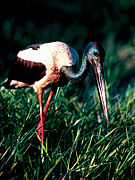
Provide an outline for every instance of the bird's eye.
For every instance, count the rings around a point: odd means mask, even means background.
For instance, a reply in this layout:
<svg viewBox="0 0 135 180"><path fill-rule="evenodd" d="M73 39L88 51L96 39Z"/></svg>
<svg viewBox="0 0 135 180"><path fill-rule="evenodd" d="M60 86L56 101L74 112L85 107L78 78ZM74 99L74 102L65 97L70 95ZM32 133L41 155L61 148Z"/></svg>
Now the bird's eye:
<svg viewBox="0 0 135 180"><path fill-rule="evenodd" d="M96 57L99 56L98 52L94 51L93 53Z"/></svg>

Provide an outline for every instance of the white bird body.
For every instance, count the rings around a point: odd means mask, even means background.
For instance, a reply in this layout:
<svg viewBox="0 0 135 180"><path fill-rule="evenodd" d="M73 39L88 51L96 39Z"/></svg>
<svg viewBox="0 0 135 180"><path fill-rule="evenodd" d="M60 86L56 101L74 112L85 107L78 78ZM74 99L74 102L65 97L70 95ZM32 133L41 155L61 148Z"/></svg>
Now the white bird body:
<svg viewBox="0 0 135 180"><path fill-rule="evenodd" d="M40 79L39 79L32 84L26 83L25 80L23 81L15 79L11 79L13 80L10 82L10 87L14 86L14 88L16 88L28 86L33 87L34 91L37 92L39 88L44 88L50 84L56 83L59 82L61 76L61 72L60 72L62 67L71 67L76 64L79 60L79 57L77 52L72 48L68 45L62 42L50 42L52 43L37 44L29 46L25 49L21 51L17 54L18 61L22 62L21 65L21 66L25 66L25 71L30 68L35 64L43 64L45 68L45 72L44 76Z"/></svg>
<svg viewBox="0 0 135 180"><path fill-rule="evenodd" d="M49 43L39 44L35 45L37 49L31 48L35 46L34 45L30 46L24 50L20 51L16 56L22 59L27 61L38 62L43 63L46 67L46 69L48 69L52 68L53 65L58 67L57 68L60 70L62 66L71 66L76 64L79 59L78 53L72 48L68 45L62 42L53 42Z"/></svg>

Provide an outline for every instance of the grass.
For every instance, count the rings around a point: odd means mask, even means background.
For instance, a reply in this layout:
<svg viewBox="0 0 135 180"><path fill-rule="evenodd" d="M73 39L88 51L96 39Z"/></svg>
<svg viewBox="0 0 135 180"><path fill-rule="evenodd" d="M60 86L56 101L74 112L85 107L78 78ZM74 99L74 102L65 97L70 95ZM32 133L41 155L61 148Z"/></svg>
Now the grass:
<svg viewBox="0 0 135 180"><path fill-rule="evenodd" d="M44 125L45 129L45 146L43 147L44 161L41 152L42 149L36 131L36 127L39 121L37 96L28 89L24 90L7 90L3 89L1 92L1 101L0 108L1 123L0 128L1 132L0 151L0 161L1 169L0 176L12 179L73 179L87 178L96 179L130 179L134 177L135 154L134 149L134 142L135 138L134 123L135 112L133 111L135 107L134 100L134 96L135 88L127 90L126 96L124 101L119 100L112 108L110 113L110 125L107 130L105 119L98 114L98 118L102 122L97 122L97 113L100 108L99 102L89 108L84 104L79 103L83 106L79 109L78 100L78 95L68 98L64 95L68 93L67 89L69 88L73 90L72 86L69 82L68 88L64 88L60 88L52 103L46 118L46 121ZM91 94L87 99L91 98ZM46 89L46 94L49 92Z"/></svg>
<svg viewBox="0 0 135 180"><path fill-rule="evenodd" d="M106 128L106 122L101 109L95 85L91 84L87 85L88 78L80 88L69 83L64 87L59 88L50 105L44 125L45 129L45 146L41 145L36 130L39 120L39 109L37 96L31 89L9 90L2 88L0 90L0 117L1 121L0 126L0 177L13 180L20 179L64 179L62 180L69 179L110 179L114 180L121 179L135 179L135 110L135 86L130 84L124 88L123 86L122 91L115 92L114 84L108 84L107 89L108 103L110 126ZM50 89L46 89L43 96L43 102L45 102ZM112 65L110 64L107 71L107 77L112 78L110 72ZM112 71L116 76L113 76L117 79L118 70L117 68ZM112 82L115 82L114 78Z"/></svg>

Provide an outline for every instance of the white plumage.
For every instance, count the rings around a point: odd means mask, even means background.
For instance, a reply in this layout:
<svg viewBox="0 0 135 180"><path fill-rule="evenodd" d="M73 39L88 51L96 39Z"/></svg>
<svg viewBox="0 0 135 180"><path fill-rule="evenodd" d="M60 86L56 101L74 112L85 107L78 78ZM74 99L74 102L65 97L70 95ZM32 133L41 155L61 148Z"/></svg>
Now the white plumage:
<svg viewBox="0 0 135 180"><path fill-rule="evenodd" d="M72 48L68 45L62 42L53 42L49 43L39 44L39 49L38 47L35 51L32 47L30 47L27 49L21 51L17 54L17 58L18 57L22 59L27 61L38 62L43 63L46 67L46 69L50 69L51 67L55 65L59 70L64 66L71 66L76 64L79 59L78 53Z"/></svg>

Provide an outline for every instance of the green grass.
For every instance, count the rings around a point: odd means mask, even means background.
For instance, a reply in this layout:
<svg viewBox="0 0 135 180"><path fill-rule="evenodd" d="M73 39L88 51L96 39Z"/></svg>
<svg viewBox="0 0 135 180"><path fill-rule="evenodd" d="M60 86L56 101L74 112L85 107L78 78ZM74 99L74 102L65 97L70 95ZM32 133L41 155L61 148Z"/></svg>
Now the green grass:
<svg viewBox="0 0 135 180"><path fill-rule="evenodd" d="M44 125L45 131L45 146L42 146L38 137L37 134L36 128L39 122L39 108L37 96L32 89L8 90L2 87L0 90L0 177L13 180L20 179L56 179L60 180L71 179L104 179L108 180L131 179L135 179L135 96L135 85L131 83L118 88L120 72L122 69L121 64L116 61L118 56L115 48L113 52L108 50L107 59L108 65L105 69L108 83L107 90L108 107L109 113L110 126L107 128L105 119L102 112L95 84L89 84L89 78L79 87L70 83L63 87L59 88L50 105ZM43 98L44 105L49 93L49 89L45 89Z"/></svg>
<svg viewBox="0 0 135 180"><path fill-rule="evenodd" d="M74 86L69 83L66 87L60 88L51 103L44 126L45 128L45 146L41 147L36 131L36 127L39 121L39 114L37 98L33 91L29 89L21 90L11 90L1 89L0 98L0 115L1 119L0 130L0 176L10 179L82 179L88 178L93 179L130 179L134 177L135 153L134 145L135 135L134 126L135 114L134 110L135 108L134 99L135 87L127 90L124 100L119 97L114 97L113 102L117 98L117 102L112 105L114 106L109 105L110 125L108 129L106 127L106 122L102 115L100 105L98 101L93 105L92 97L95 93L95 88L91 89L90 94L84 102L78 101L82 93L78 87L74 93ZM44 102L48 93L47 89L44 94ZM68 98L70 90L74 95ZM89 107L86 105L87 101L89 101Z"/></svg>

